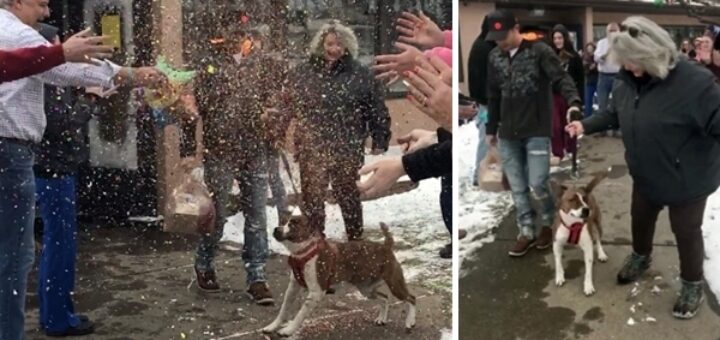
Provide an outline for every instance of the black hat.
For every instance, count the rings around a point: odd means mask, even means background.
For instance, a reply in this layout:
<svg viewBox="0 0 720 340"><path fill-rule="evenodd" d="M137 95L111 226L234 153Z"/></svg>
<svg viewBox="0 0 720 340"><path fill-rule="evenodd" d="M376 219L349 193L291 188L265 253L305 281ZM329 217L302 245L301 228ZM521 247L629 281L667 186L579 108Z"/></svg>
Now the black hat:
<svg viewBox="0 0 720 340"><path fill-rule="evenodd" d="M53 43L55 39L58 35L59 29L56 27L48 24L42 23L40 23L39 26L38 30L39 32L48 42Z"/></svg>
<svg viewBox="0 0 720 340"><path fill-rule="evenodd" d="M507 10L496 10L488 15L487 19L489 22L489 32L485 40L495 41L504 40L507 36L508 32L514 28L518 23L516 18L513 13Z"/></svg>

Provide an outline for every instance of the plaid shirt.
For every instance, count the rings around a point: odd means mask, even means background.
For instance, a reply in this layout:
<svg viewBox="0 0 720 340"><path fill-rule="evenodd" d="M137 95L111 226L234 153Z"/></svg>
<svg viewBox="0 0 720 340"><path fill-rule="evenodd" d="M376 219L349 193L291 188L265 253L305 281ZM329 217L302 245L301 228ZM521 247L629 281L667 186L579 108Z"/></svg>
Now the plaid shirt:
<svg viewBox="0 0 720 340"><path fill-rule="evenodd" d="M41 74L11 82L0 84L0 137L12 138L40 143L46 124L46 118L44 112L44 83L60 86L67 86L86 87L93 86L112 87L112 79L121 68L109 62L104 62L101 67L87 64L66 63ZM0 9L0 48L7 49L30 47L49 44L37 31L21 22L15 15L5 9Z"/></svg>

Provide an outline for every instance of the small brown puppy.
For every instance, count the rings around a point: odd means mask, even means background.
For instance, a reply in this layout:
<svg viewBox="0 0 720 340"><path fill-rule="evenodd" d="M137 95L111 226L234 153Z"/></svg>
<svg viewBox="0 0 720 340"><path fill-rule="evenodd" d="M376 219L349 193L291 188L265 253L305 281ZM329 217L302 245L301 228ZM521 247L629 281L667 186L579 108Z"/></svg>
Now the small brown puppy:
<svg viewBox="0 0 720 340"><path fill-rule="evenodd" d="M608 258L601 244L602 231L601 222L601 211L592 193L593 189L607 176L609 172L604 172L596 175L586 187L571 187L561 186L559 199L557 203L558 209L555 224L555 234L553 246L555 261L556 286L563 286L565 278L562 262L562 254L565 244L571 244L578 245L583 251L585 264L584 293L589 296L595 293L592 277L592 269L594 258L593 244L597 246L598 258L601 262L605 262Z"/></svg>
<svg viewBox="0 0 720 340"><path fill-rule="evenodd" d="M330 286L343 282L351 283L365 296L372 299L380 298L383 302L379 315L374 322L379 325L387 324L389 304L388 296L376 290L385 282L393 295L400 300L406 302L407 314L405 325L408 330L414 327L416 313L414 296L409 293L401 267L392 250L394 242L386 224L380 224L385 238L384 244L365 241L353 241L345 243L339 243L326 240L320 232L310 224L306 216L292 216L287 225L276 228L273 233L274 238L286 246L291 253L289 261L292 270L289 284L278 316L272 323L263 329L264 334L276 332L283 337L293 335L301 326L304 320L317 306ZM288 305L297 297L301 287L308 291L308 295L296 317L286 325L289 315Z"/></svg>

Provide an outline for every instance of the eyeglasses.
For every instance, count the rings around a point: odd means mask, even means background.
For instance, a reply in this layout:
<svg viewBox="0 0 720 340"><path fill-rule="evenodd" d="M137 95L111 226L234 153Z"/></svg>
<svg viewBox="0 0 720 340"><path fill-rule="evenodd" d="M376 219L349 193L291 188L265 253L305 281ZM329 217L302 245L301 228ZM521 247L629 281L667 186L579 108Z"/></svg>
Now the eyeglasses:
<svg viewBox="0 0 720 340"><path fill-rule="evenodd" d="M628 32L631 37L635 38L639 37L638 36L641 32L638 28L630 26L622 25L620 27L620 31L623 32Z"/></svg>

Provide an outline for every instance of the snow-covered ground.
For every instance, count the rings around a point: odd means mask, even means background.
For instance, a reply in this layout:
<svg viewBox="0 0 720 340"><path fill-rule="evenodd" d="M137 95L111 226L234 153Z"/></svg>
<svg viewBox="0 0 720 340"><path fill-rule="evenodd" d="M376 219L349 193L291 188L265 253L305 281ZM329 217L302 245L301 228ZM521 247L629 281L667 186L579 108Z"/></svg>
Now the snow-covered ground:
<svg viewBox="0 0 720 340"><path fill-rule="evenodd" d="M408 192L362 203L366 234L370 239L381 240L379 228L380 221L390 225L395 241L395 253L398 259L402 263L406 279L410 282L449 293L452 291L452 262L439 257L438 250L451 240L442 220L439 204L440 179L428 179L420 183L418 188ZM345 240L345 232L341 212L337 205L326 204L326 222L325 233L330 239ZM225 227L223 241L243 243L243 227L244 219L242 213L229 218ZM276 210L272 207L267 207L267 225L270 232L278 223ZM366 164L385 157L398 157L401 153L399 147L393 147L385 156L366 156ZM270 236L270 250L274 253L288 255L287 250ZM285 177L287 191L291 193L291 186L284 170L280 174Z"/></svg>
<svg viewBox="0 0 720 340"><path fill-rule="evenodd" d="M459 256L461 266L460 275L463 276L469 268L463 268L464 261L473 257L476 250L486 243L494 241L494 236L489 232L494 228L498 227L504 217L509 213L513 206L509 192L497 193L482 191L472 185L475 166L475 157L478 140L478 130L474 122L460 127L454 137L459 147L455 150L460 155L457 165L460 173L459 186L459 200L458 227L466 230L468 234L459 244L460 251Z"/></svg>
<svg viewBox="0 0 720 340"><path fill-rule="evenodd" d="M705 246L706 258L704 265L704 272L711 289L714 293L716 297L720 298L720 190L709 197L707 205L703 227L704 242Z"/></svg>

